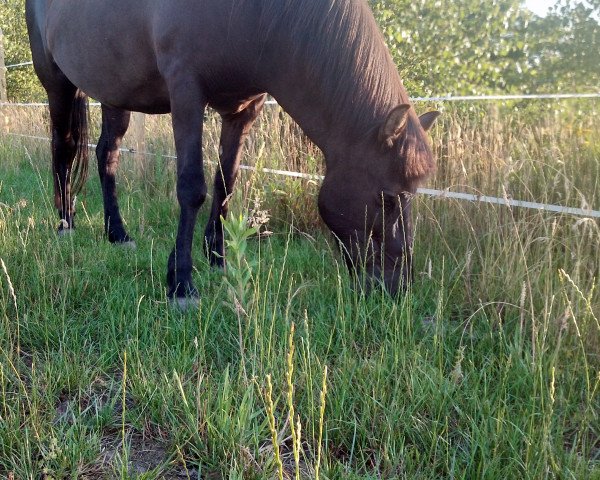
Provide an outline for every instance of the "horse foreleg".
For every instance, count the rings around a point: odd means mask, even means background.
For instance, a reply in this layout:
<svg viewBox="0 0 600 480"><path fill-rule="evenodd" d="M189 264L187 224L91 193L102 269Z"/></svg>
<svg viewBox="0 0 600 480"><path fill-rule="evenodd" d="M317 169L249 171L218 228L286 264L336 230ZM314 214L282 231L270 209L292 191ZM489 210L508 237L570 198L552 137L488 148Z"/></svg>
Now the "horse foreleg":
<svg viewBox="0 0 600 480"><path fill-rule="evenodd" d="M104 231L111 243L117 243L135 245L125 230L122 218L120 214L116 190L116 173L119 163L120 156L119 147L129 125L131 112L102 105L102 132L96 150L98 162L98 170L102 189L104 210Z"/></svg>
<svg viewBox="0 0 600 480"><path fill-rule="evenodd" d="M224 252L223 229L221 218L227 218L229 198L233 190L239 168L242 148L245 140L265 101L266 95L261 95L249 103L244 109L233 114L225 114L221 116L223 121L220 141L219 160L219 166L215 176L213 197L210 217L206 227L204 248L211 265L220 267L224 267Z"/></svg>
<svg viewBox="0 0 600 480"><path fill-rule="evenodd" d="M199 294L192 281L192 247L194 230L199 209L206 199L207 189L203 170L202 153L202 138L203 116L206 104L200 92L193 92L189 87L189 83L185 82L183 86L173 85L171 92L179 92L171 101L172 120L177 156L177 196L180 208L180 216L176 244L169 258L167 275L168 297L178 305L185 308L191 303L195 303Z"/></svg>

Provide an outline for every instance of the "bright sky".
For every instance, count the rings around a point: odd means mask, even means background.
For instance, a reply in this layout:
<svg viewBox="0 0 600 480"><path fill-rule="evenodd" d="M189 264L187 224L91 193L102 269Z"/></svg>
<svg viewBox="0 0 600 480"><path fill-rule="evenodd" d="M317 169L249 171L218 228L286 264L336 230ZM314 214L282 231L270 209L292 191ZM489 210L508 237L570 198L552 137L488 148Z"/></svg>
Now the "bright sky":
<svg viewBox="0 0 600 480"><path fill-rule="evenodd" d="M548 8L549 8L555 4L555 0L525 0L525 6L529 9L535 13L540 16L544 16L547 12Z"/></svg>

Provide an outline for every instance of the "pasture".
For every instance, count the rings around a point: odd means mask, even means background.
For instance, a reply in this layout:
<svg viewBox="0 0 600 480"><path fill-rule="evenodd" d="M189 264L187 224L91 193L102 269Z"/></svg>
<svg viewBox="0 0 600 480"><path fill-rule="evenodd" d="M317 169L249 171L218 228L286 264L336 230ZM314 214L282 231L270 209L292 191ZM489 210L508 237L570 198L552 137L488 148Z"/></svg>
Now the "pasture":
<svg viewBox="0 0 600 480"><path fill-rule="evenodd" d="M43 478L233 478L412 479L451 478L600 478L600 299L598 295L600 228L598 219L419 196L415 208L415 280L408 294L396 300L377 289L367 297L354 287L332 238L319 222L316 206L317 182L269 175L259 170L241 172L228 226L228 270L211 270L201 250L201 227L196 230L194 279L202 296L199 310L182 313L168 306L164 274L178 215L171 134L166 117L148 117L147 150L153 155L123 154L118 180L123 216L137 244L136 251L112 246L102 236L102 204L97 174L93 170L84 193L77 199L77 233L60 239L55 232L58 221L52 201L48 142L11 135L47 136L45 109L5 107L6 124L0 147L0 478ZM431 133L439 170L426 186L586 208L600 209L600 142L597 100L492 104L437 105L445 113ZM243 164L322 174L321 155L275 105L266 107L247 142ZM208 163L218 158L218 119L209 114L205 121L205 150ZM264 223L258 236L245 224L246 217ZM98 111L92 107L92 125L99 127ZM199 223L206 222L207 204Z"/></svg>

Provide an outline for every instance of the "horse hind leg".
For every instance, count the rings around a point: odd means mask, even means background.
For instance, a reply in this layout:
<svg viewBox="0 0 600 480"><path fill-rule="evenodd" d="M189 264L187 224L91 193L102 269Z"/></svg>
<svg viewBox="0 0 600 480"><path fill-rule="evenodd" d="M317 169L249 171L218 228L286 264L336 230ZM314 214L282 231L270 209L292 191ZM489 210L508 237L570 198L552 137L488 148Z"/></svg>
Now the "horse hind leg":
<svg viewBox="0 0 600 480"><path fill-rule="evenodd" d="M219 166L215 176L213 197L210 217L205 232L205 252L212 266L224 267L224 246L222 218L226 218L228 211L228 201L233 190L239 168L243 144L253 124L263 107L266 95L262 95L252 100L244 109L233 114L222 115L223 122L220 141L220 157Z"/></svg>
<svg viewBox="0 0 600 480"><path fill-rule="evenodd" d="M45 10L43 2L27 1L25 4L28 32L35 71L48 96L51 125L51 147L55 205L59 213L60 221L59 232L70 232L74 227L74 197L83 186L87 173L88 148L87 141L87 97L73 85L52 59L50 52L46 51L45 34Z"/></svg>
<svg viewBox="0 0 600 480"><path fill-rule="evenodd" d="M87 174L87 100L84 94L73 85L65 79L57 89L57 82L48 90L48 94L51 124L51 141L55 205L60 216L59 234L69 233L74 229L75 205L75 197L84 185Z"/></svg>
<svg viewBox="0 0 600 480"><path fill-rule="evenodd" d="M109 107L102 104L102 132L96 150L96 154L98 162L98 169L102 190L104 210L104 230L110 242L135 247L135 243L126 232L119 209L116 188L116 173L119 163L120 156L119 147L129 125L131 115L129 111Z"/></svg>

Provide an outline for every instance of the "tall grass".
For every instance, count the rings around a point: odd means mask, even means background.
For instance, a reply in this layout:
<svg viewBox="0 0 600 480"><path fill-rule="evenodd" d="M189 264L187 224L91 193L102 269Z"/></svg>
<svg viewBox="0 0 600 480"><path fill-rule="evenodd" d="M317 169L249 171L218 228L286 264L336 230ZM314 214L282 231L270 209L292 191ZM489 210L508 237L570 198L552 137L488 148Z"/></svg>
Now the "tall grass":
<svg viewBox="0 0 600 480"><path fill-rule="evenodd" d="M60 239L54 233L56 217L50 198L48 144L4 135L0 144L0 349L0 476L19 478L303 478L598 478L600 474L600 334L598 289L600 229L597 220L489 205L419 197L416 208L415 281L409 293L396 302L379 290L367 297L353 288L335 246L317 219L315 182L282 179L259 172L241 174L228 244L241 276L210 270L197 243L195 280L202 294L199 310L182 314L167 307L164 279L167 254L173 244L177 219L170 131L167 117L148 118L148 156L143 183L133 156L124 153L119 186L123 214L138 245L136 252L112 247L102 237L102 210L97 178L92 178L78 202L77 235ZM600 209L600 139L595 127L596 103L446 106L444 118L432 133L439 167L431 186ZM322 173L321 155L275 107L266 111L248 143L245 164ZM249 237L243 225L233 222L254 208L256 198L272 218L267 226L274 234ZM11 116L10 132L45 135L44 112L30 110ZM206 161L216 161L219 121L209 114L206 126Z"/></svg>

